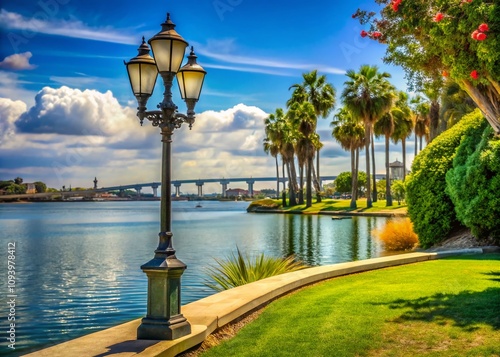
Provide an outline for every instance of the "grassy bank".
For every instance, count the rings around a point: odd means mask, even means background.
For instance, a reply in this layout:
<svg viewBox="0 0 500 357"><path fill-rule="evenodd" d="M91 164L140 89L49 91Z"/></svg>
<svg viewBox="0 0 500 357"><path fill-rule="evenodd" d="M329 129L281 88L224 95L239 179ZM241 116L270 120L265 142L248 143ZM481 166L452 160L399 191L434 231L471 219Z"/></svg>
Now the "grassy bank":
<svg viewBox="0 0 500 357"><path fill-rule="evenodd" d="M307 209L305 204L301 205L282 207L281 200L263 199L265 200L258 200L251 203L249 207L249 211L253 211L257 209L265 209L269 210L274 209L286 212L299 212L308 213L331 212L354 212L352 213L360 212L372 213L383 212L406 213L406 204L398 205L396 201L391 207L386 207L386 200L381 200L373 203L373 207L366 209L366 199L357 200L357 204L358 208L353 210L350 207L350 200L346 200L342 199L338 200L332 199L323 199L321 203L315 203Z"/></svg>
<svg viewBox="0 0 500 357"><path fill-rule="evenodd" d="M338 278L307 288L282 298L270 304L256 320L246 326L232 339L203 353L203 357L218 356L439 356L500 356L500 253L451 258L380 270Z"/></svg>

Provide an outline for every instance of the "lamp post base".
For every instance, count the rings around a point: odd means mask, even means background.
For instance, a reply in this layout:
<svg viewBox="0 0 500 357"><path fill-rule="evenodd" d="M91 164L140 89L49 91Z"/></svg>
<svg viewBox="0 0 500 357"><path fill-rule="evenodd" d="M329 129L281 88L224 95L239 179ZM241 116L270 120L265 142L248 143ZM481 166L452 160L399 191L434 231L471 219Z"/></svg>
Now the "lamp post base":
<svg viewBox="0 0 500 357"><path fill-rule="evenodd" d="M181 315L174 317L169 321L163 320L157 320L143 317L141 325L137 328L137 339L160 340L174 340L187 335L191 334L191 326L187 320Z"/></svg>
<svg viewBox="0 0 500 357"><path fill-rule="evenodd" d="M173 255L166 259L162 256L161 251L155 251L159 256L140 267L148 277L148 294L147 313L137 331L137 339L164 340L172 340L182 337L191 333L191 326L185 317L181 314L180 287L182 274L186 268L185 264L179 260Z"/></svg>

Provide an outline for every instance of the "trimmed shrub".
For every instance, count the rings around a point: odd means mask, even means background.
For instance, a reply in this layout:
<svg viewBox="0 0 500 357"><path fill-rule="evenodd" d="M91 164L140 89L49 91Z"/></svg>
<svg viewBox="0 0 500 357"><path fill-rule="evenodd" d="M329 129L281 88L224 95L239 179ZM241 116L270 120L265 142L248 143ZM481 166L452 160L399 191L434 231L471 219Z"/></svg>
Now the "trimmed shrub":
<svg viewBox="0 0 500 357"><path fill-rule="evenodd" d="M402 219L390 220L383 228L374 230L373 233L382 243L386 251L401 251L410 250L416 247L418 243L418 237L414 231L412 224L409 218Z"/></svg>
<svg viewBox="0 0 500 357"><path fill-rule="evenodd" d="M462 138L470 136L474 133L482 133L487 125L486 121L478 109L463 117L460 122L434 139L414 160L411 174L407 177L406 186L406 196L409 217L413 223L415 232L418 234L420 246L427 248L445 239L452 229L462 226L457 218L453 204L449 196L446 192L446 174L453 166L453 160Z"/></svg>
<svg viewBox="0 0 500 357"><path fill-rule="evenodd" d="M455 206L457 217L464 225L471 229L472 233L479 238L486 238L490 236L500 242L500 227L499 223L500 211L500 139L495 137L491 128L487 127L483 134L471 136L464 139L458 149L454 162L454 167L446 174L447 192Z"/></svg>
<svg viewBox="0 0 500 357"><path fill-rule="evenodd" d="M282 203L278 200L268 199L259 199L261 200L256 200L251 202L247 209L247 212L253 212L258 209L278 209L282 207Z"/></svg>

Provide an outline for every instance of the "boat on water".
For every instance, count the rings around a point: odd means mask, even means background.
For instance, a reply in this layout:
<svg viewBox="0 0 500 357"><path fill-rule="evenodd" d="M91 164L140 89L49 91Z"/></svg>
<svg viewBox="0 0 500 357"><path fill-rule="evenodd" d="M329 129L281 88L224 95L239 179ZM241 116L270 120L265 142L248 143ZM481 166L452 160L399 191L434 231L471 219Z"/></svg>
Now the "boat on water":
<svg viewBox="0 0 500 357"><path fill-rule="evenodd" d="M199 201L195 207L196 208L202 208L202 206L200 202Z"/></svg>

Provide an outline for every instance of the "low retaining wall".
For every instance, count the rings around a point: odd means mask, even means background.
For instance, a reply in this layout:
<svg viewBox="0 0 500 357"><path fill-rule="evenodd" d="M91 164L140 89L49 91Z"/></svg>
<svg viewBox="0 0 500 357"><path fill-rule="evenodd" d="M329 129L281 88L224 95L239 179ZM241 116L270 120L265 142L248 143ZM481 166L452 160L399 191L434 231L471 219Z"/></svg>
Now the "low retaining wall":
<svg viewBox="0 0 500 357"><path fill-rule="evenodd" d="M428 253L411 253L310 268L269 278L222 292L183 306L182 313L192 325L192 334L173 341L136 340L136 331L140 323L139 319L47 348L27 355L32 357L101 356L174 356L203 342L205 338L219 328L241 317L280 296L307 285L335 277L377 269L437 259L443 257L466 254L482 254L484 249L478 248Z"/></svg>

